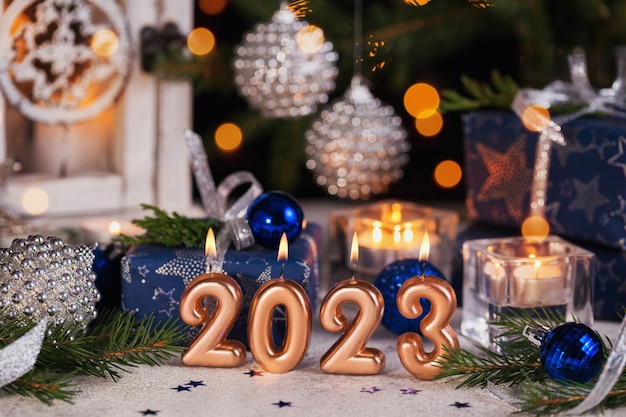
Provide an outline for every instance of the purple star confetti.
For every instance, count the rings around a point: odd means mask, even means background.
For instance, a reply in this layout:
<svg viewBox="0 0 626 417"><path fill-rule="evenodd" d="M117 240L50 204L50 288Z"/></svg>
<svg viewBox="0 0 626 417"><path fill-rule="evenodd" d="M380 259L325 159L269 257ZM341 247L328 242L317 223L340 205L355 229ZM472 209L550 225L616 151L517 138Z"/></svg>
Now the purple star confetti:
<svg viewBox="0 0 626 417"><path fill-rule="evenodd" d="M408 394L415 395L415 394L420 392L423 390L417 390L412 388L408 388L399 390L403 392L403 394Z"/></svg>
<svg viewBox="0 0 626 417"><path fill-rule="evenodd" d="M185 385L193 387L203 386L207 385L202 381L195 381L191 380L186 384Z"/></svg>
<svg viewBox="0 0 626 417"><path fill-rule="evenodd" d="M156 410L147 409L143 411L138 412L145 416L146 415L156 415L160 412Z"/></svg>
<svg viewBox="0 0 626 417"><path fill-rule="evenodd" d="M460 402L456 401L453 403L449 405L458 408L467 408L471 407L469 403L470 402Z"/></svg>
<svg viewBox="0 0 626 417"><path fill-rule="evenodd" d="M250 370L246 372L243 373L245 374L251 376L249 377L259 376L263 376L263 375L262 371L258 371Z"/></svg>
<svg viewBox="0 0 626 417"><path fill-rule="evenodd" d="M190 387L188 386L178 385L177 387L173 387L170 389L175 390L177 390L177 392L186 391L190 391Z"/></svg>
<svg viewBox="0 0 626 417"><path fill-rule="evenodd" d="M280 408L287 407L291 407L292 402L285 402L281 400L280 401L276 403L272 403L272 405L275 405L279 407Z"/></svg>
<svg viewBox="0 0 626 417"><path fill-rule="evenodd" d="M380 389L375 387L376 386L371 386L373 387L363 387L360 392L373 393L379 391L380 391Z"/></svg>

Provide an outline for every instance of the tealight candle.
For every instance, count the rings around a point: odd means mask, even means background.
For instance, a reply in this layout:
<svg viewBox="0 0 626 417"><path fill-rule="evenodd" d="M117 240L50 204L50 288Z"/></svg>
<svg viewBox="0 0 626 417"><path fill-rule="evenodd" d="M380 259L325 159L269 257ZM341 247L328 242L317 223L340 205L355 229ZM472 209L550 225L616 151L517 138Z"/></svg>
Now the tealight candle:
<svg viewBox="0 0 626 417"><path fill-rule="evenodd" d="M239 284L231 277L223 272L221 264L215 261L216 256L215 239L212 229L207 232L206 246L207 264L206 273L198 276L186 287L182 295L179 308L181 319L187 324L193 326L204 324L199 334L182 356L182 362L187 365L194 365L220 367L233 367L240 366L245 361L246 353L245 346L239 341L226 339L241 310L243 302L243 295ZM218 302L215 309L210 318L204 300L208 297L213 297Z"/></svg>
<svg viewBox="0 0 626 417"><path fill-rule="evenodd" d="M516 267L513 272L514 280L514 293L516 304L520 306L548 306L552 305L563 304L565 299L564 282L564 277L563 272L560 266L553 264L548 264L546 260L540 260L533 256L529 258L532 262Z"/></svg>
<svg viewBox="0 0 626 417"><path fill-rule="evenodd" d="M321 357L320 366L324 372L342 374L378 374L384 369L386 361L384 353L378 349L365 346L368 341L382 320L384 305L383 297L378 289L369 282L355 279L354 273L351 278L337 283L327 294L322 303L320 313L320 324L327 330L333 332L344 331L343 336ZM350 302L355 303L358 308L355 318L350 324L343 311L344 304ZM351 248L351 257L352 263L356 263L358 256L358 237L356 231L353 236Z"/></svg>
<svg viewBox="0 0 626 417"><path fill-rule="evenodd" d="M302 360L308 348L311 336L312 319L310 301L306 292L297 282L283 278L284 264L280 276L264 283L257 291L251 303L248 324L248 337L251 352L259 366L271 373L285 373L295 368ZM287 314L287 319L285 339L282 347L277 347L272 337L272 325L275 309L280 306L284 306ZM288 254L288 244L286 236L283 232L279 245L277 261L286 261Z"/></svg>

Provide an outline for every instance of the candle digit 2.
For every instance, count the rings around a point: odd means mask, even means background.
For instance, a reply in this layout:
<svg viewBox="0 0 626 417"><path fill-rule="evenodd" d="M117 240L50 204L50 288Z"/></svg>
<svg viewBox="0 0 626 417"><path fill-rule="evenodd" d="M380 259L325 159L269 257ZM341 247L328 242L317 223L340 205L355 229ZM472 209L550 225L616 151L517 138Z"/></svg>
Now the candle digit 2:
<svg viewBox="0 0 626 417"><path fill-rule="evenodd" d="M205 323L199 334L182 357L182 362L188 365L223 367L237 367L245 362L246 352L245 346L239 341L226 339L242 307L243 295L238 283L228 275L216 273L208 273L196 277L186 288L181 297L180 306L180 316L186 324L193 326ZM216 299L217 303L216 309L210 318L203 302L206 297L212 297Z"/></svg>
<svg viewBox="0 0 626 417"><path fill-rule="evenodd" d="M459 345L457 335L449 324L456 309L456 294L448 282L433 276L426 275L412 277L404 283L397 294L397 305L401 315L411 319L419 317L422 312L420 298L428 298L431 303L431 310L422 320L420 325L423 336L435 344L433 349L430 353L424 350L422 338L416 333L408 332L399 336L397 340L397 349L399 357L406 370L419 379L432 380L443 370L435 362L440 359L444 352L443 345L451 349L458 349Z"/></svg>
<svg viewBox="0 0 626 417"><path fill-rule="evenodd" d="M312 321L311 316L311 306L308 296L302 287L293 280L286 279L282 278L273 279L263 284L258 290L251 302L248 325L248 334L250 349L254 358L261 367L270 373L285 373L295 368L303 358L310 342ZM287 318L286 333L282 347L276 347L272 337L272 320L275 309L281 305L285 307Z"/></svg>
<svg viewBox="0 0 626 417"><path fill-rule="evenodd" d="M351 374L378 374L384 369L386 360L384 353L378 349L365 347L365 345L381 322L384 308L384 303L381 293L374 285L365 281L350 279L336 285L326 296L321 306L320 315L320 323L327 330L333 332L345 331L335 343L322 357L320 361L320 366L323 371L328 373ZM343 312L343 305L347 302L353 302L357 304L358 310L353 321L348 326L348 319Z"/></svg>

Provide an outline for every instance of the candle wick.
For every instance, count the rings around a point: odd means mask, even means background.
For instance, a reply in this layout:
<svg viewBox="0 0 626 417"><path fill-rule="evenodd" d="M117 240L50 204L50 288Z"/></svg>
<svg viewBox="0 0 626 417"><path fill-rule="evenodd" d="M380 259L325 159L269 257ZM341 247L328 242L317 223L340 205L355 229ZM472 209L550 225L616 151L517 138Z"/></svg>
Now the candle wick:
<svg viewBox="0 0 626 417"><path fill-rule="evenodd" d="M285 266L284 262L281 266L281 270L280 274L279 279L284 279L284 270Z"/></svg>

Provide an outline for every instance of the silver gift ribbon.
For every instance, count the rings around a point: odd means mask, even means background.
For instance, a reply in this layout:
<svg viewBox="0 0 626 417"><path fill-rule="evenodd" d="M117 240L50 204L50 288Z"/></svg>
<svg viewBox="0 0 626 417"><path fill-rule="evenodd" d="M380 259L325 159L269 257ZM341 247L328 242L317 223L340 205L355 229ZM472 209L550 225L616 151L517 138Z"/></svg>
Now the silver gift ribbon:
<svg viewBox="0 0 626 417"><path fill-rule="evenodd" d="M616 48L617 76L611 87L607 89L595 90L589 80L585 54L582 49L576 49L568 58L571 83L555 81L541 90L529 89L519 89L511 107L520 118L527 107L534 104L547 108L559 104L583 104L583 108L577 112L553 117L545 129L540 132L536 154L533 184L531 191L531 214L545 218L545 207L550 161L551 144L555 142L561 145L567 144L560 130L563 125L591 113L601 113L626 119L626 46ZM604 400L619 378L626 364L626 316L622 322L618 337L597 382L585 399L576 407L568 411L567 414L574 415L585 413L595 407Z"/></svg>
<svg viewBox="0 0 626 417"><path fill-rule="evenodd" d="M224 225L218 234L216 241L217 258L212 261L211 269L215 271L221 271L225 252L232 241L238 251L254 244L254 237L246 219L247 209L254 199L263 193L263 189L259 181L249 171L239 171L228 175L217 187L212 174L202 140L200 136L191 130L187 129L184 134L190 156L192 171L198 187L204 209L209 217L224 222ZM244 194L229 205L229 196L236 188L249 183L249 187Z"/></svg>
<svg viewBox="0 0 626 417"><path fill-rule="evenodd" d="M40 352L48 321L44 319L34 327L28 331L21 337L9 345L0 350L0 387L9 384L28 372L33 367Z"/></svg>
<svg viewBox="0 0 626 417"><path fill-rule="evenodd" d="M515 113L521 118L524 111L531 105L539 105L547 109L557 104L580 104L585 106L580 110L570 114L554 116L540 133L536 150L534 173L530 199L530 215L545 218L545 211L550 163L550 155L552 143L567 145L560 129L563 125L591 113L599 113L626 118L626 46L616 48L617 76L611 88L596 91L591 85L589 80L585 52L578 47L568 58L571 82L567 83L558 81L551 83L541 90L535 89L520 89L516 95L511 106Z"/></svg>

